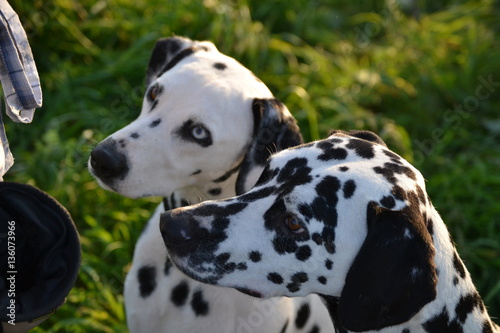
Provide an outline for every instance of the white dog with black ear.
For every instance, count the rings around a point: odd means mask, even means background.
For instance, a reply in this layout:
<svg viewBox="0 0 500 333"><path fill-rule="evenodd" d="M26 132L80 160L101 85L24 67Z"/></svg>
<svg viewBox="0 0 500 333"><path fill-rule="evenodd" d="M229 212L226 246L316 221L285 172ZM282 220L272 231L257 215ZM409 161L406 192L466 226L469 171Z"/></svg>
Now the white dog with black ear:
<svg viewBox="0 0 500 333"><path fill-rule="evenodd" d="M331 332L333 328L326 309L318 297L296 298L278 298L270 300L256 300L241 293L202 284L188 278L169 262L159 229L159 216L165 210L210 199L226 198L243 193L252 187L271 153L299 144L302 139L296 122L284 105L275 99L267 87L251 72L235 60L219 52L212 43L192 41L186 38L174 37L158 41L152 54L147 71L147 87L140 116L132 123L108 137L93 149L89 163L89 170L103 187L128 197L163 196L165 201L157 208L136 245L132 267L125 280L125 304L130 332L321 332ZM256 262L260 259L257 253L249 259Z"/></svg>
<svg viewBox="0 0 500 333"><path fill-rule="evenodd" d="M446 226L427 195L423 176L416 168L388 148L378 136L368 131L336 132L326 139L284 150L272 156L254 188L242 195L228 199L206 202L165 212L161 217L161 231L171 258L177 267L194 279L214 285L234 288L256 297L321 295L326 303L337 332L406 333L500 333L500 328L492 322L467 270L459 256ZM256 253L260 254L258 263L248 259Z"/></svg>

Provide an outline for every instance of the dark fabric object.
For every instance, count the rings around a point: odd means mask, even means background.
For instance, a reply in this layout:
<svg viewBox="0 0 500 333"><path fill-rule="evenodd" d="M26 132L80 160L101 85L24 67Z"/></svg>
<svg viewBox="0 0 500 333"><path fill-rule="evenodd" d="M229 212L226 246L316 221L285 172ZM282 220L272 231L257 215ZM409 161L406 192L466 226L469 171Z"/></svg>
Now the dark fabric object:
<svg viewBox="0 0 500 333"><path fill-rule="evenodd" d="M15 322L29 321L47 315L62 304L75 282L79 269L81 257L80 243L76 228L67 210L54 199L44 192L32 186L7 182L0 182L0 321L6 322L10 319L7 308L10 304L12 298L8 293L12 291L9 277L15 276ZM15 261L14 266L9 266L9 246L15 243ZM9 239L9 230L12 236L12 225L14 225L15 239Z"/></svg>

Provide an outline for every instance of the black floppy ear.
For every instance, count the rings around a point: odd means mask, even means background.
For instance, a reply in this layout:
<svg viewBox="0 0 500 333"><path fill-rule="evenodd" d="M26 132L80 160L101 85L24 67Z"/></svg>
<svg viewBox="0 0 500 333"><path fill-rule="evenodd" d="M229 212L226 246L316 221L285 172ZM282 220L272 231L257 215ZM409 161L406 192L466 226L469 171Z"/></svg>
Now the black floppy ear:
<svg viewBox="0 0 500 333"><path fill-rule="evenodd" d="M392 211L381 207L372 202L368 206L367 212L368 234L346 277L346 282L339 301L338 314L342 326L349 330L358 331L378 330L385 327L399 324L408 320L416 314L425 305L435 299L437 278L434 262L434 256L435 252L431 237L426 228L424 220L420 213L407 208L401 211Z"/></svg>
<svg viewBox="0 0 500 333"><path fill-rule="evenodd" d="M237 195L245 193L254 185L261 173L268 158L274 153L303 143L302 135L296 121L283 103L276 99L256 99L253 100L252 107L254 122L254 128L253 135L242 163L240 169L236 184L236 191Z"/></svg>
<svg viewBox="0 0 500 333"><path fill-rule="evenodd" d="M175 37L163 38L158 40L154 48L148 65L146 77L146 86L149 86L159 75L159 74L165 72L164 68L179 54L184 50L188 49L193 46L195 42L187 38L176 36Z"/></svg>
<svg viewBox="0 0 500 333"><path fill-rule="evenodd" d="M342 130L335 130L330 133L330 136L336 134L341 134L351 136L371 142L379 144L383 146L387 147L386 143L377 135L374 133L370 131L362 130L351 130L347 132Z"/></svg>

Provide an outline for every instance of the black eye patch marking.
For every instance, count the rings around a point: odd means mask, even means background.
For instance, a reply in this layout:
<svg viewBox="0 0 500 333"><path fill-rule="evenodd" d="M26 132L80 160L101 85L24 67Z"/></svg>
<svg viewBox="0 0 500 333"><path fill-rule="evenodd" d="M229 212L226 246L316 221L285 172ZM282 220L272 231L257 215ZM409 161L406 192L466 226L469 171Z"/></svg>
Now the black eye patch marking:
<svg viewBox="0 0 500 333"><path fill-rule="evenodd" d="M373 144L367 141L358 139L350 139L349 143L345 146L348 147L346 148L353 149L358 156L367 159L372 159L375 155L373 147Z"/></svg>
<svg viewBox="0 0 500 333"><path fill-rule="evenodd" d="M344 160L347 156L348 155L347 151L343 148L335 148L334 145L334 140L324 141L320 141L317 145L317 147L324 151L323 152L323 153L318 156L318 159L323 161L336 160ZM343 141L338 140L341 142Z"/></svg>
<svg viewBox="0 0 500 333"><path fill-rule="evenodd" d="M189 119L175 132L184 140L196 143L203 147L207 147L213 144L212 136L209 130L205 128L202 124L197 123L193 120ZM203 135L198 136L197 132L203 131Z"/></svg>
<svg viewBox="0 0 500 333"><path fill-rule="evenodd" d="M215 68L222 71L226 69L227 67L227 65L223 63L219 62L215 63L213 65L214 69Z"/></svg>
<svg viewBox="0 0 500 333"><path fill-rule="evenodd" d="M153 121L149 124L149 127L152 128L156 127L161 123L161 119L159 119L161 118L157 119Z"/></svg>

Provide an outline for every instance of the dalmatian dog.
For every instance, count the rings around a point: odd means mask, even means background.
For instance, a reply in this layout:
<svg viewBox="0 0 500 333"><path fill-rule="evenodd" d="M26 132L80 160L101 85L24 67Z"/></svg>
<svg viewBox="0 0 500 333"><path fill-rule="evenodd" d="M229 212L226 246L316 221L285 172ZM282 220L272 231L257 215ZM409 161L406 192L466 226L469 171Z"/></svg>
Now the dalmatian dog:
<svg viewBox="0 0 500 333"><path fill-rule="evenodd" d="M111 135L94 148L89 159L89 169L102 187L128 197L163 196L164 200L151 217L136 245L131 268L126 277L124 291L127 322L131 332L204 332L208 333L241 332L325 332L334 330L327 310L319 297L289 298L276 298L269 300L258 300L235 291L202 284L187 277L170 263L159 230L159 216L165 210L210 199L227 198L244 192L253 186L264 167L265 162L271 153L303 142L295 120L285 106L273 97L269 89L251 72L235 60L219 52L213 43L193 41L179 36L159 40L152 53L147 71L146 83L147 87L139 117L127 126Z"/></svg>
<svg viewBox="0 0 500 333"><path fill-rule="evenodd" d="M279 296L304 296L315 292L325 300L337 332L392 332L396 333L423 332L435 333L450 332L499 332L500 328L492 322L466 268L460 258L448 231L425 191L425 183L422 174L405 160L387 148L383 141L371 132L360 131L336 132L326 139L282 151L272 156L254 188L242 195L225 200L211 201L166 212L161 217L161 232L172 261L188 276L208 284L234 288L244 293L260 298Z"/></svg>

